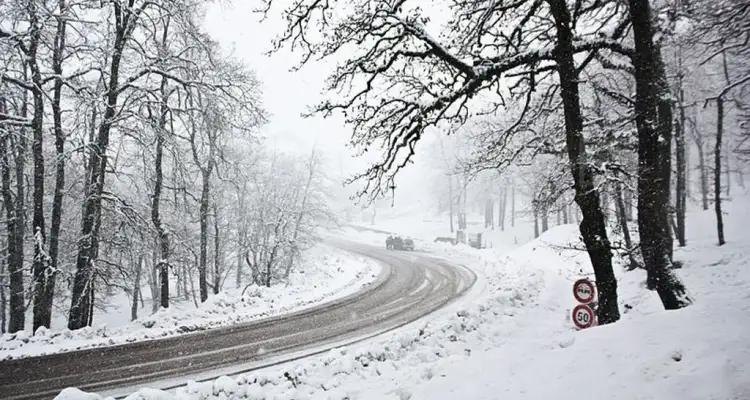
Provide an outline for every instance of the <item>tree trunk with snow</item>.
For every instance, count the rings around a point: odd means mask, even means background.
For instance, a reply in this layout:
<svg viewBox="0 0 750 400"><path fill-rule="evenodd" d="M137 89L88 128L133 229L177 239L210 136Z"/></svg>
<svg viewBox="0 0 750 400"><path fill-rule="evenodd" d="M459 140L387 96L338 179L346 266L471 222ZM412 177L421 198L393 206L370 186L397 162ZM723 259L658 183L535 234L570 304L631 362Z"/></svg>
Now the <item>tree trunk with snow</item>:
<svg viewBox="0 0 750 400"><path fill-rule="evenodd" d="M113 2L115 29L111 52L104 114L94 142L90 144L90 156L87 168L87 181L85 185L85 196L82 214L81 229L76 266L71 296L71 305L69 313L68 328L72 330L83 328L92 320L91 312L93 308L93 286L96 273L94 263L98 255L98 247L102 196L105 180L110 132L116 118L120 91L119 78L122 55L139 15L132 9L125 7L119 2Z"/></svg>
<svg viewBox="0 0 750 400"><path fill-rule="evenodd" d="M669 226L672 118L671 99L658 43L654 42L653 14L648 0L629 0L629 10L633 27L633 36L635 44L635 54L633 58L636 85L635 116L638 135L638 220L642 254L647 272L647 281L653 285L666 309L677 309L689 305L692 301L687 294L685 288L671 268L672 239Z"/></svg>
<svg viewBox="0 0 750 400"><path fill-rule="evenodd" d="M2 195L6 213L7 249L6 268L9 279L8 323L7 330L11 334L25 328L25 316L24 269L25 202L25 185L24 178L26 143L25 132L24 128L19 128L18 134L14 135L7 131L0 139L0 151L2 158ZM11 156L14 156L15 197L11 188L11 175L10 164ZM6 99L0 95L0 113L7 114ZM20 112L21 118L26 118L26 94ZM14 136L16 137L15 142L10 139Z"/></svg>
<svg viewBox="0 0 750 400"><path fill-rule="evenodd" d="M53 71L56 76L53 88L53 95L51 103L53 120L53 128L55 140L55 182L52 205L49 238L49 246L50 272L47 277L46 288L48 292L46 307L51 311L56 277L58 273L59 259L59 239L61 228L63 209L63 192L65 188L65 143L66 137L63 131L61 101L63 84L62 75L63 52L66 47L65 41L66 35L66 21L67 5L65 0L59 0L58 5L60 14L57 18L57 29L54 43L53 58Z"/></svg>
<svg viewBox="0 0 750 400"><path fill-rule="evenodd" d="M716 99L717 111L717 128L714 152L714 160L715 164L714 169L714 205L716 217L716 221L718 241L718 245L721 246L725 244L723 221L723 217L721 205L721 153L723 130L724 108L724 99L720 96Z"/></svg>
<svg viewBox="0 0 750 400"><path fill-rule="evenodd" d="M156 123L153 124L156 137L156 143L154 165L154 169L155 175L151 206L151 220L156 232L157 240L158 258L154 267L158 269L160 289L160 306L163 308L169 308L169 265L170 250L168 233L165 228L161 219L160 209L162 188L163 184L163 169L162 165L163 157L163 151L165 139L168 108L167 107L168 96L167 89L167 78L162 75L159 92L160 98L159 114ZM166 45L169 22L167 19L162 34L162 47Z"/></svg>
<svg viewBox="0 0 750 400"><path fill-rule="evenodd" d="M32 146L33 168L33 210L32 225L34 253L32 264L33 286L33 331L42 326L49 327L51 317L52 289L48 286L49 266L49 260L46 248L46 231L44 211L44 188L45 168L43 143L44 133L44 99L42 75L37 56L41 38L43 26L40 20L36 2L30 1L27 5L27 11L29 18L29 44L26 51L26 60L31 74L33 107L31 126L33 137Z"/></svg>
<svg viewBox="0 0 750 400"><path fill-rule="evenodd" d="M680 75L678 79L678 105L679 119L675 131L675 148L676 174L675 203L676 231L675 231L679 246L683 248L686 244L686 224L685 217L687 201L686 184L686 160L685 137L685 126L684 97L684 91L682 87L682 76Z"/></svg>
<svg viewBox="0 0 750 400"><path fill-rule="evenodd" d="M214 234L213 236L214 250L213 254L214 258L213 262L214 266L214 278L213 293L217 295L220 291L221 283L221 264L219 228L218 215L218 209L215 202L211 205L213 205L213 226Z"/></svg>
<svg viewBox="0 0 750 400"><path fill-rule="evenodd" d="M612 269L610 244L607 235L605 221L599 202L599 193L596 189L592 168L588 163L583 130L583 118L581 113L578 83L578 76L573 55L573 33L571 29L571 15L565 0L548 0L557 30L556 57L565 120L566 144L571 171L574 179L575 200L584 216L579 228L595 273L599 305L597 309L597 315L600 325L617 321L620 316L617 301L617 282Z"/></svg>
<svg viewBox="0 0 750 400"><path fill-rule="evenodd" d="M139 255L135 270L135 277L132 292L131 315L131 321L137 320L138 316L138 306L140 291L140 286L143 256Z"/></svg>

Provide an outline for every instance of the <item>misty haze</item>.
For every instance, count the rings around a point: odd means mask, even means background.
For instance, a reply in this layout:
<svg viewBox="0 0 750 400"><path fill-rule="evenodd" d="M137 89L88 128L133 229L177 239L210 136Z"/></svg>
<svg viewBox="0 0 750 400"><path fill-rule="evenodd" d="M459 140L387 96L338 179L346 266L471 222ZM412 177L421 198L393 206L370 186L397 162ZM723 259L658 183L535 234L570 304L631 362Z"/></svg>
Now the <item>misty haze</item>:
<svg viewBox="0 0 750 400"><path fill-rule="evenodd" d="M750 169L750 0L1 0L0 15L0 400L454 400L561 399L750 400L750 191L744 180Z"/></svg>

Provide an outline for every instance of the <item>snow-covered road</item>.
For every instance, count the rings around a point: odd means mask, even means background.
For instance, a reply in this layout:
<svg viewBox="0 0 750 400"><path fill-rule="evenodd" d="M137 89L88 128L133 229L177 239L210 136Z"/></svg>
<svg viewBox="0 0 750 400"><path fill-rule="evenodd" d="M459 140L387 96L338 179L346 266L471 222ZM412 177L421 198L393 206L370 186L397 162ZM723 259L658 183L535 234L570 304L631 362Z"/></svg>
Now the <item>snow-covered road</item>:
<svg viewBox="0 0 750 400"><path fill-rule="evenodd" d="M90 391L105 391L113 395L112 389L120 388L126 394L131 387L147 384L151 387L169 388L176 382L185 382L186 376L205 378L251 370L287 360L325 351L333 347L363 339L404 325L436 310L464 293L475 282L476 276L467 269L415 252L393 252L372 246L343 241L333 241L333 245L347 251L373 258L382 264L381 274L375 283L354 294L298 312L239 325L203 331L175 337L3 362L0 375L0 398L11 399L49 398L65 387L74 386Z"/></svg>

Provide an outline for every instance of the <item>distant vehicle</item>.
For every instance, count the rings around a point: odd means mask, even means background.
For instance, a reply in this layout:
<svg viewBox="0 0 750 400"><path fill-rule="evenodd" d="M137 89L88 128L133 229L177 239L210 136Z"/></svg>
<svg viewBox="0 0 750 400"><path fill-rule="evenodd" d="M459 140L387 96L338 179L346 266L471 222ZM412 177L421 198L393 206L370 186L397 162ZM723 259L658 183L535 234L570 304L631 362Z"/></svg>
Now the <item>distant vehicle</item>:
<svg viewBox="0 0 750 400"><path fill-rule="evenodd" d="M393 240L393 249L398 250L403 250L404 248L404 243L403 239L399 236L396 236Z"/></svg>
<svg viewBox="0 0 750 400"><path fill-rule="evenodd" d="M414 251L414 243L412 239L404 239L399 236L388 236L386 239L386 249L391 250L407 250Z"/></svg>

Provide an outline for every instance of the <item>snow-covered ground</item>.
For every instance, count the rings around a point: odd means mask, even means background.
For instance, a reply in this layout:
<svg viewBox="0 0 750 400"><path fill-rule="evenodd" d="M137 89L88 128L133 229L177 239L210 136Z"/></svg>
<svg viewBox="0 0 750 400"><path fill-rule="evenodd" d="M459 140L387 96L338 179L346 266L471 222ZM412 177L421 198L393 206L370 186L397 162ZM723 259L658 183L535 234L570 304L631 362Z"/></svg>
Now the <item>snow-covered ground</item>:
<svg viewBox="0 0 750 400"><path fill-rule="evenodd" d="M235 324L295 311L351 294L375 281L381 267L371 259L341 251L325 245L320 245L306 251L301 265L292 272L287 283L278 284L269 288L255 286L235 288L225 288L219 295L210 295L208 301L197 308L192 300L174 299L169 308L160 310L156 313L144 316L135 321L121 322L122 318L115 315L112 326L101 323L97 326L73 331L65 329L38 330L35 336L25 331L0 336L0 360L25 357L119 344L164 337ZM129 314L129 308L118 312Z"/></svg>
<svg viewBox="0 0 750 400"><path fill-rule="evenodd" d="M574 304L571 283L591 271L586 253L572 248L580 246L576 226L566 225L553 228L538 239L510 250L429 245L438 254L474 268L482 282L466 301L456 303L446 311L370 341L330 351L328 353L242 375L187 385L169 393L144 388L127 399L401 399L594 399L706 399L737 400L750 398L750 242L743 232L750 219L744 200L728 204L727 245L716 247L713 213L698 211L688 216L688 248L675 250L675 258L685 264L679 272L696 304L678 311L663 311L656 294L645 289L643 270L626 272L618 265L621 322L577 332L568 317ZM57 400L98 399L71 389L61 394ZM374 241L374 236L360 235Z"/></svg>

